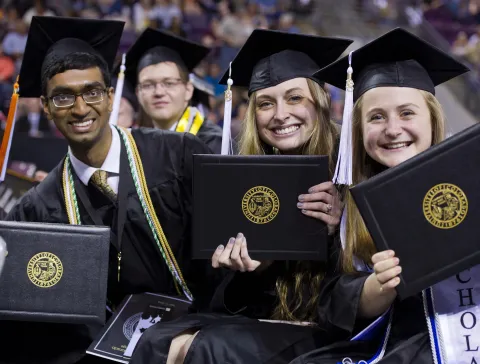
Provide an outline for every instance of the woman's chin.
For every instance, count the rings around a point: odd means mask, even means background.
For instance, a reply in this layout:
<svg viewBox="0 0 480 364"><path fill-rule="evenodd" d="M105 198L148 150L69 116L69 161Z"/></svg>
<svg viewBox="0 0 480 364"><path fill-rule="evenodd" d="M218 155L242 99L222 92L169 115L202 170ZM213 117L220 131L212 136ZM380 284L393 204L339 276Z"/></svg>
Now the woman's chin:
<svg viewBox="0 0 480 364"><path fill-rule="evenodd" d="M279 150L283 154L298 154L297 151L302 148L303 145L307 142L308 138L304 137L304 133L297 133L292 134L291 136L286 136L284 135L280 136L273 133L268 133L265 137L264 141L269 145L274 148Z"/></svg>
<svg viewBox="0 0 480 364"><path fill-rule="evenodd" d="M280 153L285 154L299 154L300 151L304 143L300 143L297 141L292 141L289 143L285 141L284 141L280 143L276 143L272 146L280 151Z"/></svg>

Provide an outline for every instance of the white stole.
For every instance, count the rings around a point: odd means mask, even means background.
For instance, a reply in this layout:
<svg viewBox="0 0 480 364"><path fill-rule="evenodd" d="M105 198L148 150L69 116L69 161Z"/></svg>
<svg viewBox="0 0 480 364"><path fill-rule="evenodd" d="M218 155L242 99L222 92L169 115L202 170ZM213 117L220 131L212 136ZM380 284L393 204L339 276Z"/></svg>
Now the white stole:
<svg viewBox="0 0 480 364"><path fill-rule="evenodd" d="M432 296L432 300L437 326L437 332L433 333L438 337L444 362L450 364L480 364L480 265L479 265L451 277L435 285L431 288Z"/></svg>

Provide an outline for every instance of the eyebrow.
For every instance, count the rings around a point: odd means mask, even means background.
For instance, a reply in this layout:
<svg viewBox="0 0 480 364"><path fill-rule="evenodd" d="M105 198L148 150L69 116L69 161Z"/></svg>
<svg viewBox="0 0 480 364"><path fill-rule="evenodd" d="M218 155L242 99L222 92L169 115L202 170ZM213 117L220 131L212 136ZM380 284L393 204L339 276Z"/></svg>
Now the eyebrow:
<svg viewBox="0 0 480 364"><path fill-rule="evenodd" d="M406 103L401 105L400 105L395 109L399 110L397 109L402 109L408 107L413 107L419 109L419 106L413 103Z"/></svg>
<svg viewBox="0 0 480 364"><path fill-rule="evenodd" d="M256 97L256 101L269 100L273 99L274 98L269 95L264 94Z"/></svg>
<svg viewBox="0 0 480 364"><path fill-rule="evenodd" d="M299 87L295 87L293 88L292 88L286 91L285 94L288 94L295 91L303 91L303 89Z"/></svg>
<svg viewBox="0 0 480 364"><path fill-rule="evenodd" d="M396 110L400 110L407 107L413 107L418 109L421 108L417 105L412 103L406 103L401 105L400 105L395 108ZM384 111L384 109L379 107L377 107L368 111L367 114L368 115L372 114L372 113Z"/></svg>
<svg viewBox="0 0 480 364"><path fill-rule="evenodd" d="M78 87L74 87L74 88L67 86L56 86L51 92L51 94L56 94L69 93L67 94L75 93L75 89L82 90L86 90L96 88L105 88L105 85L100 82L96 81L92 82L89 82L82 85Z"/></svg>
<svg viewBox="0 0 480 364"><path fill-rule="evenodd" d="M258 100L270 99L274 99L275 98L269 95L263 94L255 98ZM286 95L291 93L295 91L303 91L302 88L298 87L293 87L295 88L288 89L284 94Z"/></svg>

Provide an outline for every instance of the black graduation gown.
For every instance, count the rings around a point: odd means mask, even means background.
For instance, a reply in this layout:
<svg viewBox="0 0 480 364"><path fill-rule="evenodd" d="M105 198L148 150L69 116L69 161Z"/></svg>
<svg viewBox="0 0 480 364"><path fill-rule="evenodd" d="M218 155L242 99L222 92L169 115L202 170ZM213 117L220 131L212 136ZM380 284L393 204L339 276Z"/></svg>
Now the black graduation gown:
<svg viewBox="0 0 480 364"><path fill-rule="evenodd" d="M277 277L285 273L287 263L278 261L262 272L240 273L242 272L231 273L226 277L216 291L211 306L213 314L192 314L174 321L155 325L145 331L138 343L130 364L165 363L172 338L186 330L200 331L193 342L185 361L191 364L214 363L223 363L238 364L242 363L257 364L286 363L303 354L345 338L342 332L327 322L328 314L325 310L325 302L319 302L317 311L318 315L317 326L304 326L282 323L261 322L257 319L270 319L277 301L274 291ZM327 294L320 294L321 299L329 299ZM329 288L322 284L321 291ZM336 258L332 258L332 262L336 262Z"/></svg>
<svg viewBox="0 0 480 364"><path fill-rule="evenodd" d="M222 138L222 128L216 124L215 124L209 120L205 120L197 133L197 137L205 143L211 150L215 154L221 154Z"/></svg>
<svg viewBox="0 0 480 364"><path fill-rule="evenodd" d="M421 295L416 295L402 301L396 300L393 305L393 313L390 333L381 363L404 364L416 363L427 364L433 363L427 326ZM328 313L328 319L332 325L337 327L347 333L350 338L366 327L371 321L358 319L357 315L361 292L369 273L359 273L357 274L340 274L326 278L325 282L328 287L323 293L327 293L332 299L321 300L326 304L325 309ZM382 345L384 338L385 328L383 327L372 337L364 340L340 342L330 347L319 348L294 360L289 364L320 364L329 363L333 353L337 353L342 356L334 358L340 363L344 358L350 358L354 363L359 361L372 359L378 352Z"/></svg>
<svg viewBox="0 0 480 364"><path fill-rule="evenodd" d="M154 208L190 290L195 297L197 308L209 303L216 277L221 271L213 271L209 261L190 260L191 250L192 174L192 154L211 154L206 146L191 134L148 129L134 129L132 133L141 157L147 183ZM73 171L76 188L83 188L88 195L93 209L106 225L112 226L112 244L110 250L110 267L108 291L108 298L114 305L119 303L127 293L155 292L176 295L173 279L153 239L133 184L123 143L120 164L119 201L123 193L126 198L127 213L121 243L122 256L121 279L117 282L116 218L118 206L92 186L84 186ZM0 363L73 363L85 355L85 351L99 329L79 325L8 322L0 322L0 329L11 334L2 336ZM13 220L59 223L68 223L62 192L62 162L52 171L42 183L27 192L16 207L12 210L6 219ZM83 205L78 203L83 224L95 224Z"/></svg>

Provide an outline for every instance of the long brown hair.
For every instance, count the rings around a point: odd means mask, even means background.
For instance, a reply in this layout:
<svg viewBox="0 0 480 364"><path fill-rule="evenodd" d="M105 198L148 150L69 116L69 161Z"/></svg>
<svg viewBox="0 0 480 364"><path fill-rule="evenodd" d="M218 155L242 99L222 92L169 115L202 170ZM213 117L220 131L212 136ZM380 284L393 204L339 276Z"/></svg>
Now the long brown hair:
<svg viewBox="0 0 480 364"><path fill-rule="evenodd" d="M373 241L357 208L351 194L347 192L345 198L345 205L347 209L347 222L345 247L342 254L342 267L345 272L350 273L356 272L353 262L354 255L366 263L371 263L371 257L376 251ZM375 163L367 154L363 144L362 131L362 96L355 103L352 114L352 158L353 168L352 172L353 184L359 183L371 177L375 174ZM434 95L426 91L420 91L425 100L430 113L432 129L432 145L440 143L445 138L445 117L441 105Z"/></svg>
<svg viewBox="0 0 480 364"><path fill-rule="evenodd" d="M276 288L278 302L273 312L272 318L277 320L300 321L314 321L316 317L316 308L319 296L319 287L324 275L324 266L314 262L305 261L288 263L285 274L277 279ZM333 156L335 144L338 135L335 124L330 119L330 98L328 93L317 83L307 78L308 87L315 103L317 121L314 125L311 136L302 148L302 155L324 155ZM239 155L251 155L274 154L273 149L260 140L256 120L256 93L254 92L250 97L245 119L243 120L239 143ZM335 161L330 157L330 173L332 175ZM309 300L305 302L304 297L307 292Z"/></svg>

